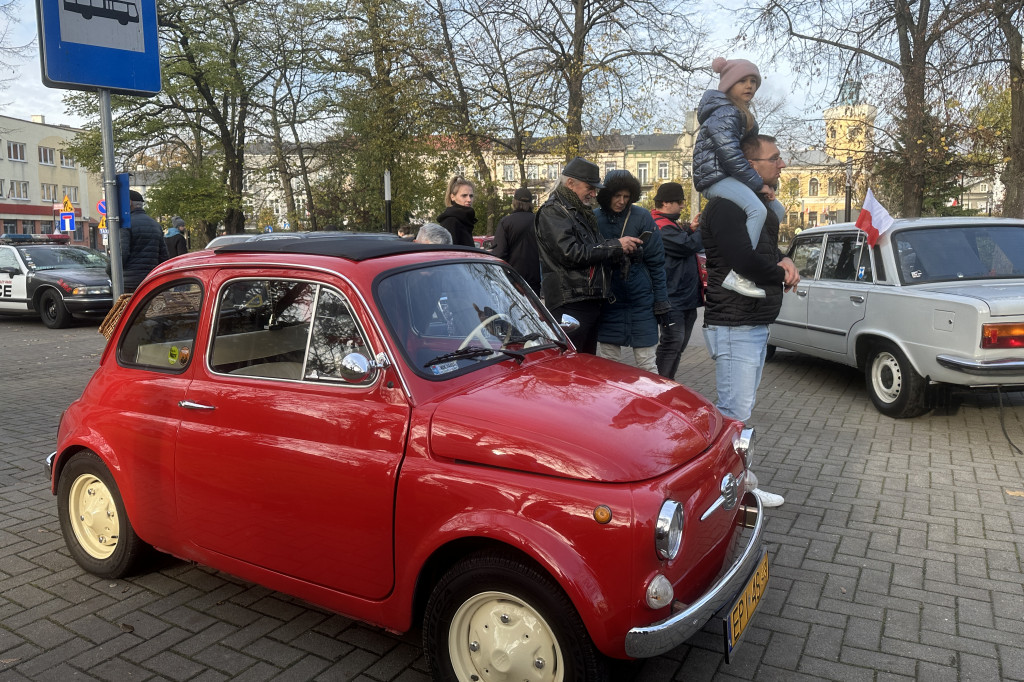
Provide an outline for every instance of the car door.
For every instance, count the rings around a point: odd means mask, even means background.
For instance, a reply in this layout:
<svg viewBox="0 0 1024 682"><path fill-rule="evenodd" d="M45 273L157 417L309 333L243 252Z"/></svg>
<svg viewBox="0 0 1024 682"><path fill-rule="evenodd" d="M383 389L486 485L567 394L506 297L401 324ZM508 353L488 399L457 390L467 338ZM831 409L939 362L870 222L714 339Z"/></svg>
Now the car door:
<svg viewBox="0 0 1024 682"><path fill-rule="evenodd" d="M23 267L18 258L14 248L9 246L0 246L0 310L9 311L26 311L28 307L26 278Z"/></svg>
<svg viewBox="0 0 1024 682"><path fill-rule="evenodd" d="M371 599L386 596L393 583L393 505L397 476L404 449L410 408L392 370L373 369L366 380L352 384L341 379L340 363L350 351L375 356L366 328L369 318L364 310L360 319L352 300L339 286L289 276L225 277L221 285L205 361L188 390L189 409L183 420L176 455L175 475L181 521L191 530L193 542L205 550L301 580Z"/></svg>
<svg viewBox="0 0 1024 682"><path fill-rule="evenodd" d="M806 346L805 331L807 323L807 315L808 291L818 270L822 252L823 235L797 236L788 253L788 257L793 261L801 276L801 280L794 291L784 294L780 311L775 323L771 326L769 343L785 347Z"/></svg>
<svg viewBox="0 0 1024 682"><path fill-rule="evenodd" d="M853 232L829 233L825 242L823 256L818 275L808 288L806 343L829 354L846 355L853 352L849 342L851 330L856 323L864 318L873 279L871 255L866 243L864 233L858 230Z"/></svg>

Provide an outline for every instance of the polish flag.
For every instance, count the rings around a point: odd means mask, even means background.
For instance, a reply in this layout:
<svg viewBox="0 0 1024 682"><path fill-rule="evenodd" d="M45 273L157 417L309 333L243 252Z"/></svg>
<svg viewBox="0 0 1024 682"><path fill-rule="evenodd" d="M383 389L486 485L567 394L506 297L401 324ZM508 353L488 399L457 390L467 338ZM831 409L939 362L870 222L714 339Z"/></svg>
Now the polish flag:
<svg viewBox="0 0 1024 682"><path fill-rule="evenodd" d="M866 233L868 245L872 247L876 244L878 237L890 228L895 221L875 198L872 192L869 188L856 222L856 227Z"/></svg>

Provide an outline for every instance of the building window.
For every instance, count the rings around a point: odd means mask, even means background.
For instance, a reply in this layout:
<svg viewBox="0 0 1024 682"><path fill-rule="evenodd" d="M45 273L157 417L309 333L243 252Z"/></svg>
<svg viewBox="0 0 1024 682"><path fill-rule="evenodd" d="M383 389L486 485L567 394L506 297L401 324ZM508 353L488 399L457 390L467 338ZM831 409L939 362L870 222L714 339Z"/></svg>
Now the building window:
<svg viewBox="0 0 1024 682"><path fill-rule="evenodd" d="M7 197L9 198L28 200L29 184L27 181L23 181L11 180Z"/></svg>
<svg viewBox="0 0 1024 682"><path fill-rule="evenodd" d="M4 220L3 223L3 232L10 234L17 234L18 232L17 222L12 220Z"/></svg>
<svg viewBox="0 0 1024 682"><path fill-rule="evenodd" d="M63 186L63 195L68 197L72 204L77 204L79 201L78 190L79 190L78 186Z"/></svg>
<svg viewBox="0 0 1024 682"><path fill-rule="evenodd" d="M669 177L669 162L665 161L658 161L658 178L662 180L667 180Z"/></svg>
<svg viewBox="0 0 1024 682"><path fill-rule="evenodd" d="M788 225L793 226L799 225L799 213L795 212L789 212L788 215L788 219L787 221Z"/></svg>
<svg viewBox="0 0 1024 682"><path fill-rule="evenodd" d="M557 180L559 175L561 171L559 164L549 164L547 167L547 180Z"/></svg>
<svg viewBox="0 0 1024 682"><path fill-rule="evenodd" d="M515 182L515 164L503 164L503 180L507 182Z"/></svg>
<svg viewBox="0 0 1024 682"><path fill-rule="evenodd" d="M538 180L538 166L535 164L529 164L526 169L527 179L530 180Z"/></svg>
<svg viewBox="0 0 1024 682"><path fill-rule="evenodd" d="M75 168L75 161L69 156L64 153L64 151L60 151L60 162L62 167L67 168Z"/></svg>
<svg viewBox="0 0 1024 682"><path fill-rule="evenodd" d="M808 196L813 197L818 196L819 192L819 182L816 178L812 178L809 183L808 190Z"/></svg>
<svg viewBox="0 0 1024 682"><path fill-rule="evenodd" d="M808 223L811 228L817 226L818 213L815 211L810 211L808 218Z"/></svg>
<svg viewBox="0 0 1024 682"><path fill-rule="evenodd" d="M791 194L795 196L799 195L799 178L791 178L788 182L788 189Z"/></svg>
<svg viewBox="0 0 1024 682"><path fill-rule="evenodd" d="M43 147L38 147L39 159L39 163L43 165L55 165L55 151L53 148Z"/></svg>
<svg viewBox="0 0 1024 682"><path fill-rule="evenodd" d="M649 165L646 161L638 164L637 171L637 179L642 186L648 184Z"/></svg>
<svg viewBox="0 0 1024 682"><path fill-rule="evenodd" d="M8 155L8 159L14 161L26 161L25 148L25 144L16 142L9 141L7 144Z"/></svg>
<svg viewBox="0 0 1024 682"><path fill-rule="evenodd" d="M41 198L43 201L56 202L58 201L57 189L57 185L44 183L41 186Z"/></svg>
<svg viewBox="0 0 1024 682"><path fill-rule="evenodd" d="M35 221L29 220L23 220L22 222L23 234L36 234Z"/></svg>
<svg viewBox="0 0 1024 682"><path fill-rule="evenodd" d="M53 233L54 229L52 220L44 220L40 222L40 234L49 234ZM76 227L78 223L76 220Z"/></svg>
<svg viewBox="0 0 1024 682"><path fill-rule="evenodd" d="M828 181L828 196L835 196L840 193L839 186L839 181L835 178L830 178Z"/></svg>
<svg viewBox="0 0 1024 682"><path fill-rule="evenodd" d="M611 162L605 162L604 166L604 170L605 174L606 174L617 169L617 163L613 161Z"/></svg>

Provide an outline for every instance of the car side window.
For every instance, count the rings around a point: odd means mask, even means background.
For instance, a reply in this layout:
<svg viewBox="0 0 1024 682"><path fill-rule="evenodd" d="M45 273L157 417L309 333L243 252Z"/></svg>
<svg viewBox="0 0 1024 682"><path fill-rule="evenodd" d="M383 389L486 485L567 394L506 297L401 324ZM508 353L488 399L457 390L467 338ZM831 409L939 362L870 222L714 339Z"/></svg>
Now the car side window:
<svg viewBox="0 0 1024 682"><path fill-rule="evenodd" d="M802 278L812 279L816 273L821 253L822 236L813 237L802 239L798 238L791 249L789 256L794 263Z"/></svg>
<svg viewBox="0 0 1024 682"><path fill-rule="evenodd" d="M20 272L20 266L16 257L12 249L4 248L0 248L0 268L17 268Z"/></svg>
<svg viewBox="0 0 1024 682"><path fill-rule="evenodd" d="M829 234L827 239L819 280L860 281L872 282L871 264L869 255L863 235L853 234Z"/></svg>
<svg viewBox="0 0 1024 682"><path fill-rule="evenodd" d="M155 369L177 371L184 371L189 364L194 347L202 303L202 288L198 282L185 282L177 281L156 291L136 310L121 336L117 353L118 359L121 363Z"/></svg>
<svg viewBox="0 0 1024 682"><path fill-rule="evenodd" d="M229 282L221 289L210 354L210 366L215 372L258 377L299 380L302 376L302 368L309 337L319 285L311 282L290 280L243 279Z"/></svg>
<svg viewBox="0 0 1024 682"><path fill-rule="evenodd" d="M370 357L370 351L351 310L341 294L321 286L306 363L305 379L342 380L341 368L345 357L352 353L360 353L366 357ZM369 376L363 383L369 383Z"/></svg>

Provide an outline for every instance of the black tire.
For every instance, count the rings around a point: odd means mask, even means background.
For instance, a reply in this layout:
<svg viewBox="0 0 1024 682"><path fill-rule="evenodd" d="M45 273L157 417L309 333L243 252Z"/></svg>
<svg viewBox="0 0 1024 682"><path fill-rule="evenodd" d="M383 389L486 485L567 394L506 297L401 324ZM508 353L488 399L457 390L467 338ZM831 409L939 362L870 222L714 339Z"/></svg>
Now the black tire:
<svg viewBox="0 0 1024 682"><path fill-rule="evenodd" d="M68 326L73 318L64 305L61 295L55 290L51 288L47 288L40 297L39 312L41 320L48 328L55 329L64 328Z"/></svg>
<svg viewBox="0 0 1024 682"><path fill-rule="evenodd" d="M119 578L133 573L139 568L150 552L150 547L136 535L128 517L116 483L102 460L91 451L83 451L74 455L63 467L58 483L58 512L61 529L67 546L73 558L86 571L104 578Z"/></svg>
<svg viewBox="0 0 1024 682"><path fill-rule="evenodd" d="M875 343L868 356L865 366L865 375L867 391L874 405L879 412L887 416L898 419L915 417L926 413L929 409L926 402L927 382L913 367L903 352L893 343L885 341Z"/></svg>
<svg viewBox="0 0 1024 682"><path fill-rule="evenodd" d="M766 362L770 361L774 358L777 348L775 345L768 344L766 348L766 353L765 358Z"/></svg>
<svg viewBox="0 0 1024 682"><path fill-rule="evenodd" d="M491 679L500 671L507 671L507 679L553 680L560 674L565 682L599 682L608 679L608 661L596 648L571 600L548 575L531 564L509 554L482 553L470 557L450 569L437 584L427 603L423 629L424 654L434 682L465 682L472 679ZM498 649L499 642L515 642L517 646ZM492 633L494 641L479 641ZM513 674L525 668L529 669L527 674ZM521 646L529 640L530 647Z"/></svg>

